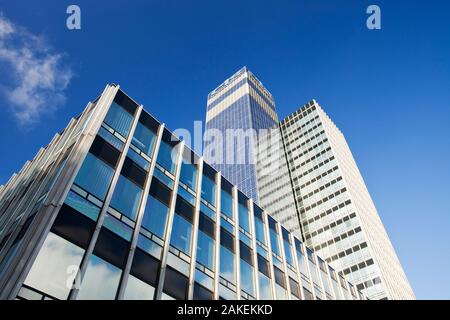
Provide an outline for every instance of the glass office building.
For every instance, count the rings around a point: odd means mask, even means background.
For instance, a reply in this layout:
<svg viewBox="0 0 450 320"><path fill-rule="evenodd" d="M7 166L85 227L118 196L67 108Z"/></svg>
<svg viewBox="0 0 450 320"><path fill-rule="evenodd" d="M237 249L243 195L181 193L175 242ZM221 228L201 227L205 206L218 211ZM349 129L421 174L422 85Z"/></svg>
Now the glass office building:
<svg viewBox="0 0 450 320"><path fill-rule="evenodd" d="M359 171L344 136L316 101L313 100L281 121L278 126L278 133L267 139L275 145L266 144L267 148L259 150L257 175L260 205L285 226L334 267L341 272L370 299L415 299L414 294Z"/></svg>
<svg viewBox="0 0 450 320"><path fill-rule="evenodd" d="M364 299L363 295L340 274L273 218L190 149L116 85L108 85L100 97L95 100L45 147L0 189L0 299L50 300L55 299L271 299Z"/></svg>
<svg viewBox="0 0 450 320"><path fill-rule="evenodd" d="M225 177L239 188L242 192L258 203L258 195L256 185L256 162L254 148L254 144L261 129L272 128L278 121L274 100L271 94L247 67L243 67L208 95L206 119L206 130L204 148L204 159L209 163ZM220 132L222 138L214 137L216 131Z"/></svg>

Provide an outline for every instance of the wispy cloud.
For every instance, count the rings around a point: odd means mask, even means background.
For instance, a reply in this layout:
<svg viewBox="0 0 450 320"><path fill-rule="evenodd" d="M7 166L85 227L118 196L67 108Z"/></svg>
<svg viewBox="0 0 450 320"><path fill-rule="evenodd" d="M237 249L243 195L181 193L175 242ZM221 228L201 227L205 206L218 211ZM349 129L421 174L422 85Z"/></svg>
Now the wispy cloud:
<svg viewBox="0 0 450 320"><path fill-rule="evenodd" d="M45 39L32 33L24 28L10 21L0 11L0 79L3 93L6 98L15 117L21 125L33 124L39 121L42 114L53 112L66 101L64 91L68 85L73 75L71 69L63 64L64 54L56 52L48 45Z"/></svg>

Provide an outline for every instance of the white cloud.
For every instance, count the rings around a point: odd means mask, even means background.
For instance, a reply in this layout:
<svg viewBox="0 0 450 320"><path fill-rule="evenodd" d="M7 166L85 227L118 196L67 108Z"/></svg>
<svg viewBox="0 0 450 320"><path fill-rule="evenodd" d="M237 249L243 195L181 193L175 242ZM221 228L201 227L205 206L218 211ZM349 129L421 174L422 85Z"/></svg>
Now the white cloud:
<svg viewBox="0 0 450 320"><path fill-rule="evenodd" d="M0 11L0 70L4 70L1 77L2 83L2 91L9 103L15 117L21 125L28 125L38 122L42 114L53 112L66 101L64 92L72 77L72 72L70 68L63 65L63 53L53 52L44 39L11 22Z"/></svg>

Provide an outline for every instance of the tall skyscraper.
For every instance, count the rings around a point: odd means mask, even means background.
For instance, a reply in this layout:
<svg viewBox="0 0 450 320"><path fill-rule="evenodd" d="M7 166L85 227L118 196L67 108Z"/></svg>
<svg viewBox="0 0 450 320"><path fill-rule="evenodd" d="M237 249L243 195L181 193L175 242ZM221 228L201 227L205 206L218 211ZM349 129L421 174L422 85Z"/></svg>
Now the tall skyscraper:
<svg viewBox="0 0 450 320"><path fill-rule="evenodd" d="M320 255L346 276L371 299L415 299L414 294L386 232L345 139L343 135L315 100L313 100L280 122L277 130L270 138L264 137L272 143L261 144L258 156L258 189L261 206L268 211L291 231L300 236Z"/></svg>
<svg viewBox="0 0 450 320"><path fill-rule="evenodd" d="M243 67L208 95L206 121L205 150L204 154L205 160L221 173L248 196L257 202L258 198L256 186L256 160L254 150L255 139L261 129L266 129L274 126L278 121L274 100L271 94L247 67ZM219 132L220 137L214 133ZM213 134L216 139L211 139Z"/></svg>
<svg viewBox="0 0 450 320"><path fill-rule="evenodd" d="M108 85L101 96L96 99L44 148L0 189L0 299L29 299L36 300L69 299L345 299L359 300L365 297L355 287L291 233L204 161L143 108L115 85Z"/></svg>

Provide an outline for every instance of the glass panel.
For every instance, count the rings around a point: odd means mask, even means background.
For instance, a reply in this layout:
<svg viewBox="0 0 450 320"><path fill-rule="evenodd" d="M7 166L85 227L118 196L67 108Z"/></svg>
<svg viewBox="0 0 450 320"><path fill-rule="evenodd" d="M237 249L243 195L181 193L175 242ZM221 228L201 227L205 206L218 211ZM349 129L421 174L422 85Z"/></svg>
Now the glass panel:
<svg viewBox="0 0 450 320"><path fill-rule="evenodd" d="M214 245L215 241L210 237L203 232L199 230L198 234L197 255L197 261L198 261L203 265L207 267L211 270L213 270L214 266Z"/></svg>
<svg viewBox="0 0 450 320"><path fill-rule="evenodd" d="M66 204L73 208L77 211L81 213L95 221L96 221L100 211L100 208L96 206L89 201L83 198L77 194L72 191L70 191L65 201Z"/></svg>
<svg viewBox="0 0 450 320"><path fill-rule="evenodd" d="M265 235L264 224L260 219L255 217L255 223L256 239L264 244L266 244L266 239Z"/></svg>
<svg viewBox="0 0 450 320"><path fill-rule="evenodd" d="M175 214L174 217L172 229L171 244L176 248L188 255L190 255L190 249L192 229L192 224L177 214Z"/></svg>
<svg viewBox="0 0 450 320"><path fill-rule="evenodd" d="M240 260L240 273L241 289L251 295L254 295L254 283L253 279L254 275L253 267L245 261L241 259Z"/></svg>
<svg viewBox="0 0 450 320"><path fill-rule="evenodd" d="M58 299L67 299L70 289L67 285L70 279L74 280L83 256L84 250L64 239L52 233L49 233L38 255L35 260L31 269L24 283L29 286L46 293Z"/></svg>
<svg viewBox="0 0 450 320"><path fill-rule="evenodd" d="M161 141L157 159L157 163L167 170L172 173L174 173L176 168L177 152L177 148L173 148L163 141Z"/></svg>
<svg viewBox="0 0 450 320"><path fill-rule="evenodd" d="M127 225L109 214L106 214L105 217L103 224L106 228L118 235L129 241L131 240L133 229L131 228Z"/></svg>
<svg viewBox="0 0 450 320"><path fill-rule="evenodd" d="M174 183L174 181L168 176L163 172L156 167L153 174L154 176L155 177L159 179L160 181L166 185L171 189L173 189Z"/></svg>
<svg viewBox="0 0 450 320"><path fill-rule="evenodd" d="M75 179L75 183L79 186L86 190L98 198L104 200L109 187L114 170L108 165L90 153L88 153Z"/></svg>
<svg viewBox="0 0 450 320"><path fill-rule="evenodd" d="M247 206L245 206L239 203L238 205L239 221L239 226L245 230L250 233L250 232L249 212Z"/></svg>
<svg viewBox="0 0 450 320"><path fill-rule="evenodd" d="M89 261L77 298L79 300L90 300L94 299L103 300L111 300L115 299L122 271L118 268L94 255L92 255Z"/></svg>
<svg viewBox="0 0 450 320"><path fill-rule="evenodd" d="M229 281L233 283L235 283L235 263L234 259L235 257L233 253L224 247L220 245L220 276Z"/></svg>
<svg viewBox="0 0 450 320"><path fill-rule="evenodd" d="M132 182L126 178L124 176L120 175L115 189L111 201L111 207L112 207L128 217L135 221L141 197L142 193L142 189Z"/></svg>
<svg viewBox="0 0 450 320"><path fill-rule="evenodd" d="M155 289L150 285L131 275L129 275L126 288L124 294L124 300L153 300L154 294Z"/></svg>
<svg viewBox="0 0 450 320"><path fill-rule="evenodd" d="M293 266L293 262L292 257L291 247L288 241L284 240L283 241L284 249L286 258L286 262L290 265Z"/></svg>
<svg viewBox="0 0 450 320"><path fill-rule="evenodd" d="M156 138L156 136L152 131L142 124L143 123L138 122L137 127L136 127L132 141L133 145L140 149L142 151L146 154L150 156L152 153Z"/></svg>
<svg viewBox="0 0 450 320"><path fill-rule="evenodd" d="M104 122L106 123L124 137L128 136L131 125L133 118L133 116L120 106L117 103L113 102L105 118Z"/></svg>
<svg viewBox="0 0 450 320"><path fill-rule="evenodd" d="M321 286L320 283L317 272L317 266L310 261L308 259L309 263L310 271L312 279L312 280L316 285Z"/></svg>
<svg viewBox="0 0 450 320"><path fill-rule="evenodd" d="M221 218L221 227L222 227L228 231L232 234L234 234L234 226L222 217Z"/></svg>
<svg viewBox="0 0 450 320"><path fill-rule="evenodd" d="M131 147L126 155L142 168L146 170L148 170L150 166L150 162L149 162L140 155L134 150Z"/></svg>
<svg viewBox="0 0 450 320"><path fill-rule="evenodd" d="M235 300L236 298L236 293L227 287L220 283L219 286L219 299L231 300Z"/></svg>
<svg viewBox="0 0 450 320"><path fill-rule="evenodd" d="M167 218L168 212L168 208L162 203L153 197L149 195L147 202L145 212L143 217L142 226L156 235L162 239L164 239Z"/></svg>
<svg viewBox="0 0 450 320"><path fill-rule="evenodd" d="M188 187L194 191L196 191L197 175L197 169L195 165L183 161L181 168L180 179L180 181L187 185Z"/></svg>
<svg viewBox="0 0 450 320"><path fill-rule="evenodd" d="M162 247L146 237L141 234L139 234L138 239L137 246L143 250L156 258L161 259Z"/></svg>
<svg viewBox="0 0 450 320"><path fill-rule="evenodd" d="M279 245L278 236L276 232L272 229L270 227L269 231L271 246L272 252L279 256L281 256L280 248Z"/></svg>
<svg viewBox="0 0 450 320"><path fill-rule="evenodd" d="M212 278L208 276L199 270L197 269L195 269L195 281L199 283L209 289L213 290L214 283Z"/></svg>
<svg viewBox="0 0 450 320"><path fill-rule="evenodd" d="M168 267L166 271L166 275L164 283L163 291L171 297L181 300L185 300L186 299L188 283L188 278L176 271L169 267Z"/></svg>
<svg viewBox="0 0 450 320"><path fill-rule="evenodd" d="M214 221L216 220L216 215L215 211L210 208L207 206L202 202L200 204L200 209L203 213L209 217Z"/></svg>
<svg viewBox="0 0 450 320"><path fill-rule="evenodd" d="M329 293L327 294L332 295L332 291L328 280L328 275L324 272L321 269L320 274L321 272L322 282L326 293Z"/></svg>
<svg viewBox="0 0 450 320"><path fill-rule="evenodd" d="M271 300L272 298L271 286L270 279L263 274L261 273L260 272L258 277L259 279L259 287L260 299L263 300Z"/></svg>
<svg viewBox="0 0 450 320"><path fill-rule="evenodd" d="M196 199L194 195L193 195L184 188L180 186L179 186L178 190L178 194L184 199L190 203L195 206L195 201Z"/></svg>
<svg viewBox="0 0 450 320"><path fill-rule="evenodd" d="M214 182L206 176L204 175L202 179L202 185L201 196L202 198L210 203L215 206L216 200L216 186Z"/></svg>
<svg viewBox="0 0 450 320"><path fill-rule="evenodd" d="M231 195L227 192L223 190L221 190L221 212L232 219L233 219L233 199Z"/></svg>
<svg viewBox="0 0 450 320"><path fill-rule="evenodd" d="M300 272L305 276L309 278L308 273L307 265L305 256L300 252L297 249L297 255Z"/></svg>
<svg viewBox="0 0 450 320"><path fill-rule="evenodd" d="M194 283L193 298L193 300L211 300L213 297L212 292L208 290L202 286L196 283Z"/></svg>
<svg viewBox="0 0 450 320"><path fill-rule="evenodd" d="M109 131L102 126L99 130L98 133L98 135L104 139L117 149L117 150L122 151L124 144L120 139L115 136Z"/></svg>

